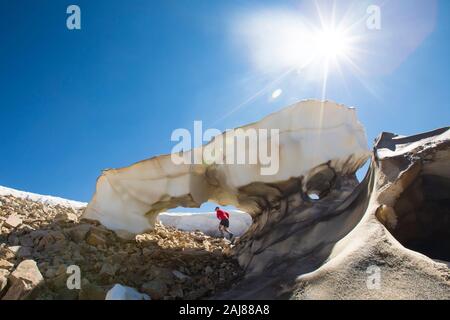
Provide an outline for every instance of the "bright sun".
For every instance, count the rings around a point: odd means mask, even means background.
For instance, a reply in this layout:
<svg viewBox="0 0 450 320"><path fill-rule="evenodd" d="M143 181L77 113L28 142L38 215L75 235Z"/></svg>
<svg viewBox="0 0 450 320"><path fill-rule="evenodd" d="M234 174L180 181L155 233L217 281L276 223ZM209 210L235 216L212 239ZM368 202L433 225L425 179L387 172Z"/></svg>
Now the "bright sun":
<svg viewBox="0 0 450 320"><path fill-rule="evenodd" d="M316 54L320 57L328 59L337 59L344 56L348 54L349 48L349 37L343 31L336 29L328 29L317 32L314 36L315 42L315 48Z"/></svg>
<svg viewBox="0 0 450 320"><path fill-rule="evenodd" d="M243 102L234 107L224 117L228 116L259 97L267 91L272 89L271 101L275 101L282 96L286 99L289 95L288 90L282 87L285 84L290 86L295 85L321 85L321 99L325 100L327 94L328 82L341 79L346 87L345 78L350 71L360 79L361 70L360 66L361 60L360 54L365 52L361 47L364 43L364 33L361 33L361 23L349 12L337 15L335 6L322 10L316 2L315 5L316 13L304 14L296 11L278 10L265 10L243 17L236 26L236 31L243 41L244 46L249 49L251 61L264 75L270 75L270 82Z"/></svg>

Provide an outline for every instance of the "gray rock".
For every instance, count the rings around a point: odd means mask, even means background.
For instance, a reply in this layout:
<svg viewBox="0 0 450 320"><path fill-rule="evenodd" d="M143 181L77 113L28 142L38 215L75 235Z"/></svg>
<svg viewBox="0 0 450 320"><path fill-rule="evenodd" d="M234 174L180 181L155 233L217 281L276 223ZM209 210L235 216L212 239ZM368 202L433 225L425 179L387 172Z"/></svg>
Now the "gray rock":
<svg viewBox="0 0 450 320"><path fill-rule="evenodd" d="M159 279L154 279L154 280L144 283L141 288L141 291L149 295L150 295L151 299L153 300L157 300L161 299L167 294L168 290L166 283Z"/></svg>
<svg viewBox="0 0 450 320"><path fill-rule="evenodd" d="M34 244L33 238L29 235L25 235L27 236L22 236L20 239L20 244L21 246L32 247Z"/></svg>
<svg viewBox="0 0 450 320"><path fill-rule="evenodd" d="M73 241L79 242L84 240L87 234L91 228L91 225L87 224L82 224L75 227L67 229L66 230Z"/></svg>
<svg viewBox="0 0 450 320"><path fill-rule="evenodd" d="M100 275L105 276L114 276L118 268L116 265L112 265L108 263L104 263L100 271Z"/></svg>
<svg viewBox="0 0 450 320"><path fill-rule="evenodd" d="M178 279L183 281L191 279L192 278L188 276L177 270L173 270L172 272L174 276Z"/></svg>
<svg viewBox="0 0 450 320"><path fill-rule="evenodd" d="M205 274L212 274L214 270L209 266L208 265L205 269Z"/></svg>
<svg viewBox="0 0 450 320"><path fill-rule="evenodd" d="M19 246L16 252L16 257L21 258L28 258L32 256L33 252L32 248L31 247Z"/></svg>

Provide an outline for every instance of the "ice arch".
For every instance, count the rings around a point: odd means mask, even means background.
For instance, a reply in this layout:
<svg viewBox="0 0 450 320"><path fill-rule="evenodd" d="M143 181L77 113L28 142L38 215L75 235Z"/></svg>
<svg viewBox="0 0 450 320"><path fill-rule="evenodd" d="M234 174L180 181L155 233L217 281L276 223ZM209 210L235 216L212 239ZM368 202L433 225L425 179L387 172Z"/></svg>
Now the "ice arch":
<svg viewBox="0 0 450 320"><path fill-rule="evenodd" d="M327 101L308 100L292 105L257 122L237 129L244 132L254 129L279 129L279 170L274 175L263 175L261 169L265 166L259 161L255 164L209 164L205 162L201 164L175 164L170 154L156 157L142 161L125 168L104 171L97 181L96 191L84 214L85 218L99 220L102 224L123 236L128 236L140 233L153 227L158 213L180 206L187 207L199 207L203 202L211 201L224 205L232 205L251 214L255 220L269 203L279 197L284 191L299 183L305 192L313 192L323 196L329 191L337 176L353 174L370 157L364 129L357 119L355 109ZM194 153L202 152L197 148L187 152L184 156L190 158ZM230 139L223 134L215 138ZM228 163L227 158L228 154L224 153L224 163ZM214 140L203 147L209 148Z"/></svg>

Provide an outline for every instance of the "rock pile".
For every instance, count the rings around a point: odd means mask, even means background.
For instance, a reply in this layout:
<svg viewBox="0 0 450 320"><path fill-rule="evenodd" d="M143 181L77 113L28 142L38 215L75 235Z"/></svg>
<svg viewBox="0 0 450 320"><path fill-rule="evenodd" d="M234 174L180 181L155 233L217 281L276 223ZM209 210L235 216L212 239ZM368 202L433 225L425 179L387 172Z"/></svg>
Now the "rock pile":
<svg viewBox="0 0 450 320"><path fill-rule="evenodd" d="M157 225L154 231L139 235L132 241L124 241L97 222L79 219L82 211L58 205L53 206L11 196L0 196L0 299L104 299L108 290L116 284L132 287L148 295L153 299L196 299L205 298L221 290L228 288L243 275L236 261L229 256L230 245L226 240L209 237L199 232L182 232L175 229ZM66 282L72 273L68 272L68 266L79 266L81 283L80 289L69 289Z"/></svg>

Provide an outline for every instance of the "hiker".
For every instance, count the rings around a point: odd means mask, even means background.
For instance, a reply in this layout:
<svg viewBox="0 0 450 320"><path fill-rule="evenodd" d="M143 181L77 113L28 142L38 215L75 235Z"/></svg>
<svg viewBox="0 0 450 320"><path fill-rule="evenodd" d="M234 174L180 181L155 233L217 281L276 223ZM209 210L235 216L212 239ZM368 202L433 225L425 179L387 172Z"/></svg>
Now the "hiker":
<svg viewBox="0 0 450 320"><path fill-rule="evenodd" d="M233 237L233 234L228 230L229 226L229 213L223 210L222 210L218 207L216 207L215 210L217 218L220 220L219 228L218 228L220 232L222 237L224 237L224 231L229 234L230 238L230 241Z"/></svg>

